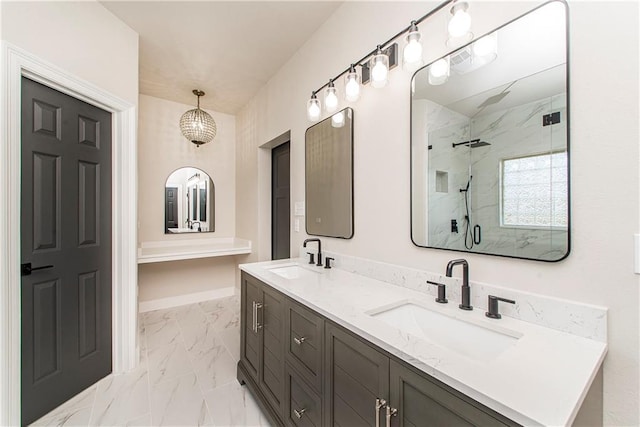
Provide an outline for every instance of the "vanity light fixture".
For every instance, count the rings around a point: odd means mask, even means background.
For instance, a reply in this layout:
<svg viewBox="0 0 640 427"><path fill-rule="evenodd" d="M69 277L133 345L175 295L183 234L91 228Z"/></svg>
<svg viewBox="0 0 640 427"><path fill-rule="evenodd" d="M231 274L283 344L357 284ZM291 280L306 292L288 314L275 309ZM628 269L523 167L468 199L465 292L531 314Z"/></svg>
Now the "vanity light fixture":
<svg viewBox="0 0 640 427"><path fill-rule="evenodd" d="M325 84L313 92L311 97L307 102L307 116L310 122L316 122L320 117L322 108L316 94L325 89L324 108L326 112L331 113L337 110L339 103L333 82L345 75L345 99L350 102L356 101L360 95L361 86L370 82L373 87L380 88L387 85L390 70L398 64L398 45L394 41L405 34L407 43L403 51L403 66L406 70L415 71L424 64L422 43L418 25L425 20L445 8L450 6L451 16L448 21L448 28L449 36L447 43L454 38L456 43L472 38L474 34L470 32L471 18L468 12L468 2L463 0L445 0L429 12L418 19L411 21L410 25L402 30L385 42L380 44L373 50ZM436 68L436 76L429 76L429 81L433 84L443 84L449 77L449 62L444 69L440 63ZM357 73L356 66L361 66L361 74Z"/></svg>
<svg viewBox="0 0 640 427"><path fill-rule="evenodd" d="M325 90L325 95L324 102L325 110L329 113L336 112L338 105L338 99L336 89L332 79L330 79L327 87Z"/></svg>
<svg viewBox="0 0 640 427"><path fill-rule="evenodd" d="M434 85L441 85L447 81L450 73L449 57L445 57L438 60L433 63L429 66L429 71L428 78L429 84Z"/></svg>
<svg viewBox="0 0 640 427"><path fill-rule="evenodd" d="M217 131L217 126L212 116L200 108L199 98L205 95L205 92L194 88L193 94L197 96L197 108L185 112L181 117L179 124L183 136L199 147L201 145L212 141L216 135Z"/></svg>
<svg viewBox="0 0 640 427"><path fill-rule="evenodd" d="M320 103L316 96L316 92L312 92L311 98L307 101L307 114L308 120L314 122L318 120L320 116L321 110Z"/></svg>
<svg viewBox="0 0 640 427"><path fill-rule="evenodd" d="M404 48L403 53L403 68L408 71L415 71L424 64L423 57L423 47L421 41L420 42L421 36L417 26L416 21L412 21L409 31L406 38L407 43Z"/></svg>
<svg viewBox="0 0 640 427"><path fill-rule="evenodd" d="M345 78L345 98L347 101L354 102L358 100L360 95L360 78L357 72L354 64L351 64L348 72Z"/></svg>
<svg viewBox="0 0 640 427"><path fill-rule="evenodd" d="M340 128L344 126L345 124L345 115L344 111L339 111L341 112L336 113L332 116L331 123L332 127L336 128Z"/></svg>

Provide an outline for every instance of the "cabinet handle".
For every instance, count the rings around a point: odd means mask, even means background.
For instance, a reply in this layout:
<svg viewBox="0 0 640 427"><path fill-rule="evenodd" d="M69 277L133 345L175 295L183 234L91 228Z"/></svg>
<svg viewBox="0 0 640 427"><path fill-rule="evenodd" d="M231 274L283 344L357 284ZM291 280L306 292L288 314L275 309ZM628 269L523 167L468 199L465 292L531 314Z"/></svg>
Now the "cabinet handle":
<svg viewBox="0 0 640 427"><path fill-rule="evenodd" d="M304 408L299 410L294 409L293 411L295 416L299 419L301 419L303 415L306 411L306 409Z"/></svg>
<svg viewBox="0 0 640 427"><path fill-rule="evenodd" d="M380 411L382 407L386 405L386 400L382 399L376 398L375 409L375 418L376 422L375 423L375 427L380 427Z"/></svg>
<svg viewBox="0 0 640 427"><path fill-rule="evenodd" d="M256 334L260 328L261 329L263 326L258 320L258 310L263 308L263 304L259 302L256 302L256 308L255 312L256 314L256 318L255 323L256 321L255 329Z"/></svg>
<svg viewBox="0 0 640 427"><path fill-rule="evenodd" d="M256 329L257 319L257 308L256 303L254 300L252 303L252 331L255 333L257 333L257 327Z"/></svg>
<svg viewBox="0 0 640 427"><path fill-rule="evenodd" d="M391 417L397 415L398 410L387 405L386 408L386 427L391 427Z"/></svg>
<svg viewBox="0 0 640 427"><path fill-rule="evenodd" d="M295 344L299 346L304 342L305 342L306 338L304 337L299 338L295 337L293 339Z"/></svg>

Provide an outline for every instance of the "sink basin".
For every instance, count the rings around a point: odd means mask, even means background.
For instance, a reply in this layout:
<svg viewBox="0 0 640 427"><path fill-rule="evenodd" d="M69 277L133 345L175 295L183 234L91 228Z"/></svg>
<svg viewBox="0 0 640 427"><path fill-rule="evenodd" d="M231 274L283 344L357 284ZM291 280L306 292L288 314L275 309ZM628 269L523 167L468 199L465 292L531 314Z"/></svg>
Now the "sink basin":
<svg viewBox="0 0 640 427"><path fill-rule="evenodd" d="M318 273L308 269L302 267L297 264L288 264L286 265L278 266L267 269L275 274L287 279L296 279L305 276L317 274Z"/></svg>
<svg viewBox="0 0 640 427"><path fill-rule="evenodd" d="M514 345L522 335L514 331L503 330L465 321L434 311L415 303L409 302L402 302L394 306L378 309L368 313L371 316L414 336L424 339L442 347L446 348L473 359L492 360Z"/></svg>

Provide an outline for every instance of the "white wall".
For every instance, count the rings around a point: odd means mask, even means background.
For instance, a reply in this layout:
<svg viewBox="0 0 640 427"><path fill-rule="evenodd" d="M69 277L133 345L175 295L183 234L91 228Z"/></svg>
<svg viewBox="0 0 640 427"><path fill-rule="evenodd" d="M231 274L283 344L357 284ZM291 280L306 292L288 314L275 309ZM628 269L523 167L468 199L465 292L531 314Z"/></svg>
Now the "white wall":
<svg viewBox="0 0 640 427"><path fill-rule="evenodd" d="M213 141L198 147L183 137L178 126L181 115L188 110L195 108L195 95L193 105L182 104L145 95L139 95L139 130L138 163L139 186L138 211L139 242L158 241L194 240L221 237L234 237L236 232L235 187L236 173L235 154L235 139L236 125L234 116L208 110L216 122L217 134ZM164 234L164 209L165 183L171 172L186 166L199 168L211 176L215 189L215 232L205 233ZM198 259L185 262L158 263L139 265L138 275L141 301L145 301L234 286L235 257L225 257L225 260L211 259Z"/></svg>
<svg viewBox="0 0 640 427"><path fill-rule="evenodd" d="M639 229L638 28L638 4L634 2L593 2L571 1L570 5L571 129L572 253L561 263L546 263L466 254L473 280L609 307L609 350L604 369L604 420L607 425L639 425L638 402L639 277L633 274L633 234ZM252 260L266 260L270 257L269 202L269 154L258 147L285 131L291 129L292 202L304 200L304 132L308 125L304 107L310 93L370 50L435 6L435 2L345 2L237 117L237 233L254 241ZM350 240L323 238L324 247L333 251L442 273L448 260L461 254L415 247L410 241L409 112L410 75L398 69L392 71L390 85L378 91L366 86L360 100L353 105L355 112L355 236ZM530 2L472 2L475 34L483 34L539 4ZM448 52L444 44L445 22L438 18L421 24L428 62ZM292 231L292 254L307 235Z"/></svg>
<svg viewBox="0 0 640 427"><path fill-rule="evenodd" d="M2 1L0 5L1 17L1 33L2 39L20 47L37 56L135 105L138 101L138 34L95 1L68 2L50 2L46 1L22 2Z"/></svg>

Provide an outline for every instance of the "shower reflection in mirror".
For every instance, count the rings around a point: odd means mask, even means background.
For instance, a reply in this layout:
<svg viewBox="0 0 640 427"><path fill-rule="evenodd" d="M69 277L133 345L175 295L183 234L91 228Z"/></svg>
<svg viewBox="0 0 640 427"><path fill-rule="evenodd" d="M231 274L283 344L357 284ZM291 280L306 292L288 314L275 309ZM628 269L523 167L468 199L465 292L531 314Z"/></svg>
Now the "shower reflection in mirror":
<svg viewBox="0 0 640 427"><path fill-rule="evenodd" d="M167 178L165 186L165 220L164 224L165 234L211 232L215 231L214 205L215 195L213 182L207 173L197 168L189 167L184 167L175 171Z"/></svg>
<svg viewBox="0 0 640 427"><path fill-rule="evenodd" d="M566 6L563 2L550 2L425 67L414 74L412 92L412 144L411 148L412 188L412 240L418 246L558 262L569 253L569 144L567 71Z"/></svg>

